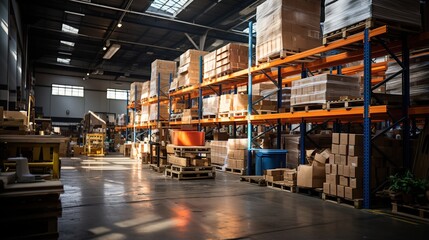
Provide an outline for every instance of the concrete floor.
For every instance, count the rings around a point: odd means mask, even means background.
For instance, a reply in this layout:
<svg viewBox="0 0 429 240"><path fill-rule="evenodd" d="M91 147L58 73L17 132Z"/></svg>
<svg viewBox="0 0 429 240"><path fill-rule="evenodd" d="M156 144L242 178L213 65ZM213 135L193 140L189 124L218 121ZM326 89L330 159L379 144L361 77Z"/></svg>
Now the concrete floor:
<svg viewBox="0 0 429 240"><path fill-rule="evenodd" d="M239 176L217 172L216 179L179 181L167 178L150 170L135 160L118 156L109 156L102 158L67 158L62 160L62 175L61 180L66 191L61 197L63 208L63 214L59 221L60 239L390 239L426 239L429 234L429 225L427 224L395 217L379 211L358 210L300 194L290 193L239 181Z"/></svg>

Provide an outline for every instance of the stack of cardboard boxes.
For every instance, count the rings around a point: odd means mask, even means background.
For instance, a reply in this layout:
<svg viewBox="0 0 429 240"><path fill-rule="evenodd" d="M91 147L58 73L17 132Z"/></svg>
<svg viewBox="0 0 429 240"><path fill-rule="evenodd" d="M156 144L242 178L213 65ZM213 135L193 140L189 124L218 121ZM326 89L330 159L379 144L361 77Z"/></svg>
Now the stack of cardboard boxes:
<svg viewBox="0 0 429 240"><path fill-rule="evenodd" d="M326 181L323 185L323 189L324 193L335 196L348 199L357 199L362 198L363 191L362 187L363 177L363 169L362 165L363 161L363 134L333 133L332 138L332 146L331 150L332 152L329 163L325 165L326 171Z"/></svg>
<svg viewBox="0 0 429 240"><path fill-rule="evenodd" d="M145 81L147 82L143 82L142 85L141 96L141 100L147 100L149 98L150 90L150 81Z"/></svg>
<svg viewBox="0 0 429 240"><path fill-rule="evenodd" d="M196 108L192 108L188 109L183 109L182 118L182 122L185 123L190 124L193 119L198 119L198 109Z"/></svg>
<svg viewBox="0 0 429 240"><path fill-rule="evenodd" d="M170 144L168 144L166 148L167 152L167 162L175 166L188 167L207 166L211 166L211 153L210 148L204 148L201 150L204 154L199 154L194 151L188 151L188 149L183 147Z"/></svg>
<svg viewBox="0 0 429 240"><path fill-rule="evenodd" d="M248 48L246 45L231 43L225 46L218 49L209 53L204 56L204 72L203 77L206 81L214 78L240 70L247 68L248 64Z"/></svg>
<svg viewBox="0 0 429 240"><path fill-rule="evenodd" d="M228 151L228 145L227 147L228 141L218 141L214 140L210 142L211 152L211 159L212 163L219 165L223 165L225 164Z"/></svg>
<svg viewBox="0 0 429 240"><path fill-rule="evenodd" d="M323 104L329 101L339 100L341 96L342 97L355 98L360 97L359 78L352 76L337 75L325 74L321 74L315 76L298 80L292 82L291 95L291 106L315 104Z"/></svg>
<svg viewBox="0 0 429 240"><path fill-rule="evenodd" d="M129 98L130 102L140 101L141 99L142 92L142 88L144 84L143 82L134 82L130 84L130 96Z"/></svg>
<svg viewBox="0 0 429 240"><path fill-rule="evenodd" d="M247 155L247 146L248 142L247 138L241 138L239 139L228 139L227 148L227 167L233 169L245 169L246 167Z"/></svg>
<svg viewBox="0 0 429 240"><path fill-rule="evenodd" d="M325 162L329 159L330 155L330 149L326 149L323 151L319 152L315 150L307 150L307 159L310 163L307 165L299 165L297 173L297 184L299 187L312 188L318 188L323 187L323 183L325 182Z"/></svg>
<svg viewBox="0 0 429 240"><path fill-rule="evenodd" d="M161 60L158 59L151 63L151 77L150 82L149 97L156 97L167 96L169 91L170 85L170 78L172 81L175 76L176 72L176 62L173 61ZM159 96L158 95L158 91L160 91ZM158 80L159 82L159 89L158 86Z"/></svg>
<svg viewBox="0 0 429 240"><path fill-rule="evenodd" d="M267 58L278 57L286 57L288 52L301 52L321 45L320 34L320 6L321 4L319 0L304 0L298 1L276 0L268 0L257 7L256 16L256 30L257 34L256 45L256 59L260 62L266 62Z"/></svg>
<svg viewBox="0 0 429 240"><path fill-rule="evenodd" d="M183 87L194 85L199 83L200 60L200 57L206 55L208 52L190 49L184 53L180 56L178 72L177 83L176 83L178 88Z"/></svg>
<svg viewBox="0 0 429 240"><path fill-rule="evenodd" d="M154 104L150 104L149 111L149 121L157 121L155 120L165 121L169 120L169 115L168 108L167 104L164 104L160 103L159 106L159 117L158 114L158 103L152 103Z"/></svg>
<svg viewBox="0 0 429 240"><path fill-rule="evenodd" d="M264 177L265 181L270 182L275 182L279 183L280 182L285 185L288 186L292 187L297 185L297 173L296 169L282 168L279 168L275 169L269 169L265 171Z"/></svg>

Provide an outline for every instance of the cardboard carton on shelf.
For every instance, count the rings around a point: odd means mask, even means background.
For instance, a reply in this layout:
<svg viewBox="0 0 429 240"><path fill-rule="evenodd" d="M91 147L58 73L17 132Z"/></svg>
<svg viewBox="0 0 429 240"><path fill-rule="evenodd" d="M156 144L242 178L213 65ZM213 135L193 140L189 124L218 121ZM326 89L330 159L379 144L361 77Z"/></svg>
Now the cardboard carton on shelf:
<svg viewBox="0 0 429 240"><path fill-rule="evenodd" d="M323 183L324 183L326 178L325 173L325 167L320 166L308 165L300 165L298 166L297 179L297 185L301 187L316 188L323 187Z"/></svg>

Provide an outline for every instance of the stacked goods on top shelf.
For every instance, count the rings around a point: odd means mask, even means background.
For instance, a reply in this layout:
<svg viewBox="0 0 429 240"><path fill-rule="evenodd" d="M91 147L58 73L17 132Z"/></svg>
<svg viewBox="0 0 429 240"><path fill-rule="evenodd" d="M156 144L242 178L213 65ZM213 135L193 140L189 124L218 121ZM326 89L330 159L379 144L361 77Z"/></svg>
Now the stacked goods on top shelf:
<svg viewBox="0 0 429 240"><path fill-rule="evenodd" d="M379 21L383 23L393 23L394 26L400 25L402 29L406 29L407 27L411 27L417 29L421 27L420 10L420 6L419 1L411 0L327 0L325 3L325 21L323 27L323 34L325 35L359 23L366 20Z"/></svg>
<svg viewBox="0 0 429 240"><path fill-rule="evenodd" d="M160 103L159 106L159 117L158 114L158 103L151 103L149 109L149 121L158 121L156 120L163 121L168 121L169 119L168 105Z"/></svg>
<svg viewBox="0 0 429 240"><path fill-rule="evenodd" d="M359 78L351 76L324 74L318 75L298 80L292 82L291 95L291 106L304 105L313 105L324 104L328 101L332 101L339 100L342 96L351 99L360 97Z"/></svg>
<svg viewBox="0 0 429 240"><path fill-rule="evenodd" d="M131 102L140 101L141 99L142 92L142 88L144 83L142 82L134 82L130 84L130 97L129 99Z"/></svg>
<svg viewBox="0 0 429 240"><path fill-rule="evenodd" d="M203 106L202 111L203 111L202 115L203 117L208 116L215 116L218 114L219 108L219 99L221 99L217 96L209 96L211 97L203 98Z"/></svg>
<svg viewBox="0 0 429 240"><path fill-rule="evenodd" d="M414 58L410 60L410 97L413 102L421 102L428 101L429 97L427 93L429 92L429 55L424 57ZM400 74L395 77L386 83L386 92L389 94L402 95L402 75ZM391 62L388 66L386 73L386 79L402 69L396 62Z"/></svg>
<svg viewBox="0 0 429 240"><path fill-rule="evenodd" d="M246 69L248 65L248 48L246 45L231 43L225 46L211 52L203 56L204 62L204 72L203 77L206 81L220 76L226 75L239 70Z"/></svg>
<svg viewBox="0 0 429 240"><path fill-rule="evenodd" d="M147 100L149 98L150 88L150 81L145 81L147 82L143 82L142 87L141 96L141 100Z"/></svg>
<svg viewBox="0 0 429 240"><path fill-rule="evenodd" d="M246 167L247 157L247 148L248 142L247 138L242 138L238 139L228 139L227 146L227 158L226 165L227 163L227 168L243 170L243 172Z"/></svg>
<svg viewBox="0 0 429 240"><path fill-rule="evenodd" d="M199 83L199 76L200 66L199 68L200 57L205 55L209 52L190 49L189 50L182 54L180 57L178 72L177 83L177 88L185 87L197 84Z"/></svg>
<svg viewBox="0 0 429 240"><path fill-rule="evenodd" d="M276 0L268 0L257 7L256 16L256 60L259 62L264 62L274 58L283 58L288 55L317 47L321 45L320 34L320 0L304 0L298 1Z"/></svg>
<svg viewBox="0 0 429 240"><path fill-rule="evenodd" d="M176 72L176 62L173 61L161 60L158 59L151 63L151 67L150 92L149 97L156 97L167 96L169 91L170 85L170 78L172 81L175 76ZM160 83L160 88L158 89L158 77L159 79ZM158 96L158 90L161 91L160 92L160 96Z"/></svg>

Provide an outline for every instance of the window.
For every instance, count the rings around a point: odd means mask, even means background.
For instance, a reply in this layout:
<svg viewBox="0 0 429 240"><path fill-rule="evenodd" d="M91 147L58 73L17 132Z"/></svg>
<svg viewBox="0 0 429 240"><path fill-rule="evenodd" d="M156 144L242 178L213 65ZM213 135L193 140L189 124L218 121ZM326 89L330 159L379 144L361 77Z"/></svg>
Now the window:
<svg viewBox="0 0 429 240"><path fill-rule="evenodd" d="M52 84L52 95L66 96L83 97L84 97L84 88L80 86L62 85L56 84Z"/></svg>
<svg viewBox="0 0 429 240"><path fill-rule="evenodd" d="M190 4L193 0L154 0L146 12L150 12L158 14L171 16L175 17L178 14Z"/></svg>
<svg viewBox="0 0 429 240"><path fill-rule="evenodd" d="M78 33L79 29L66 24L62 24L62 31L71 33L76 34Z"/></svg>
<svg viewBox="0 0 429 240"><path fill-rule="evenodd" d="M68 41L60 40L60 43L68 46L74 47L75 45L75 43L73 42Z"/></svg>
<svg viewBox="0 0 429 240"><path fill-rule="evenodd" d="M125 100L127 100L127 97L129 93L129 90L113 89L107 89L107 99Z"/></svg>

